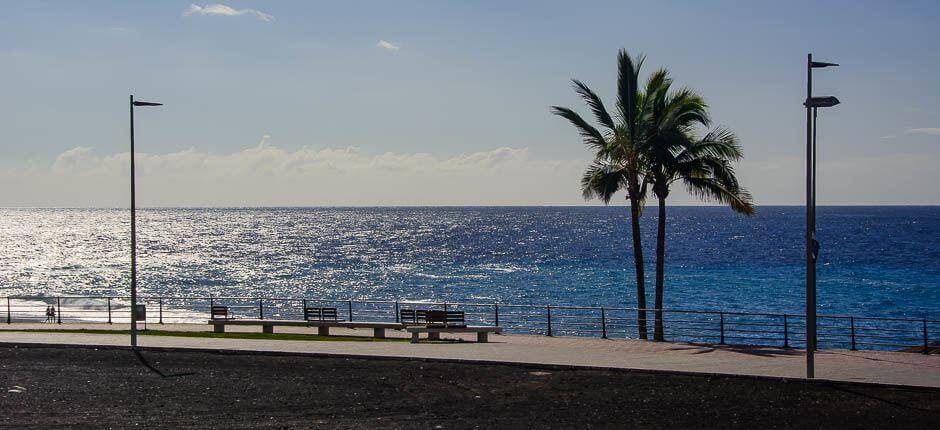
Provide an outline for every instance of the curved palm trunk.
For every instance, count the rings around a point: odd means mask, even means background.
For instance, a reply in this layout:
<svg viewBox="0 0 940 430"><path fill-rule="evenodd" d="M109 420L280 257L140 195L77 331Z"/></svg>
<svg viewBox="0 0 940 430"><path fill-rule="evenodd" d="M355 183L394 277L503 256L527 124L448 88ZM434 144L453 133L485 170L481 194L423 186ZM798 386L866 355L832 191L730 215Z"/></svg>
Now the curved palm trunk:
<svg viewBox="0 0 940 430"><path fill-rule="evenodd" d="M646 308L644 263L641 236L639 220L640 216L639 199L630 197L632 234L633 244L635 269L637 292L637 327L639 339L647 340L647 325ZM637 191L629 193L634 197L636 197ZM631 185L630 189L638 189L638 187Z"/></svg>
<svg viewBox="0 0 940 430"><path fill-rule="evenodd" d="M662 314L664 290L664 269L665 247L666 205L665 198L658 197L658 219L657 242L656 278L654 312L654 341L664 341L664 331Z"/></svg>

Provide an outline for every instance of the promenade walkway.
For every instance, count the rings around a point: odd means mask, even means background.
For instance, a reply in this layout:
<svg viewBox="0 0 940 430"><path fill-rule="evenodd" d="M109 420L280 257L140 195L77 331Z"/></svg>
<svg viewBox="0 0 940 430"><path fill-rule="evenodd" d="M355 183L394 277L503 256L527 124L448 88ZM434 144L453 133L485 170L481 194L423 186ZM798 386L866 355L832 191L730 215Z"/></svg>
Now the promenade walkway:
<svg viewBox="0 0 940 430"><path fill-rule="evenodd" d="M804 351L767 347L724 346L677 343L658 343L632 340L518 335L492 336L489 343L433 343L305 341L256 340L152 336L139 336L139 344L143 347L207 349L363 356L416 358L546 364L646 370L801 378L805 371ZM867 351L823 350L816 354L817 379L917 386L940 387L940 356L914 353ZM17 331L32 329L128 329L128 325L84 324L55 325L33 324L14 324L0 326L0 344L58 344L110 346L127 346L129 341L128 335L33 332ZM151 329L182 331L187 330L209 331L209 326L200 324L170 324L159 326L152 324ZM371 336L371 331L335 330L334 335ZM282 328L278 332L314 333L310 328ZM237 329L231 331L259 331L258 327ZM393 336L405 336L405 333L389 332Z"/></svg>

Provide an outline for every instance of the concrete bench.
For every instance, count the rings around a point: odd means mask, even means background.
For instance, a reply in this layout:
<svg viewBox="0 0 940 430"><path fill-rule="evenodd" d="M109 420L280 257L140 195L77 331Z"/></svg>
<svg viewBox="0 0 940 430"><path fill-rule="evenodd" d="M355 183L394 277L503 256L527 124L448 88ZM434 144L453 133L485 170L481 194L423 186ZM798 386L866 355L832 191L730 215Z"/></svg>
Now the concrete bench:
<svg viewBox="0 0 940 430"><path fill-rule="evenodd" d="M477 333L477 342L482 343L488 342L488 333L501 333L501 327L497 326L460 326L450 327L442 326L438 327L430 326L409 326L404 329L411 334L411 343L419 343L419 333L427 333L427 340L440 340L440 333Z"/></svg>
<svg viewBox="0 0 940 430"><path fill-rule="evenodd" d="M319 335L328 336L330 327L348 328L352 329L369 328L373 329L373 337L381 339L386 337L385 330L401 330L405 328L404 324L389 322L338 321L307 321L307 327L317 327Z"/></svg>
<svg viewBox="0 0 940 430"><path fill-rule="evenodd" d="M273 334L275 326L314 327L318 328L318 335L328 336L330 327L335 327L357 329L373 329L373 336L376 338L385 338L385 330L389 329L396 330L401 330L405 327L403 324L391 322L372 322L358 321L354 322L346 321L312 320L308 321L300 320L272 320L250 319L210 319L207 324L212 325L215 333L224 333L226 325L241 326L262 326L262 333Z"/></svg>

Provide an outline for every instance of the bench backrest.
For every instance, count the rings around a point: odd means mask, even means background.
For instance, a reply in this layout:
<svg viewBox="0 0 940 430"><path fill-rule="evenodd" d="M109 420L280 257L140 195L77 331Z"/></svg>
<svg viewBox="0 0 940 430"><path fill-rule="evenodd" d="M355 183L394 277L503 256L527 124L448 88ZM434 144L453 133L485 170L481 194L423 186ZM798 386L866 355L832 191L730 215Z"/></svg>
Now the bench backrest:
<svg viewBox="0 0 940 430"><path fill-rule="evenodd" d="M426 316L426 320L428 324L451 326L461 326L465 325L465 313L461 311L428 310Z"/></svg>
<svg viewBox="0 0 940 430"><path fill-rule="evenodd" d="M337 309L334 307L308 307L304 309L304 319L307 321L338 321L338 316Z"/></svg>
<svg viewBox="0 0 940 430"><path fill-rule="evenodd" d="M465 325L465 313L462 311L425 310L424 310L400 309L400 322L406 324L432 324L450 326L461 326Z"/></svg>
<svg viewBox="0 0 940 430"><path fill-rule="evenodd" d="M337 309L334 307L329 308L323 307L325 308L321 308L321 320L327 320L336 321L338 318Z"/></svg>
<svg viewBox="0 0 940 430"><path fill-rule="evenodd" d="M210 315L212 319L228 319L228 306L211 306Z"/></svg>
<svg viewBox="0 0 940 430"><path fill-rule="evenodd" d="M412 309L401 309L399 321L404 324L410 323L413 324L425 324L427 321L426 315L429 310L424 310L420 309L416 310Z"/></svg>

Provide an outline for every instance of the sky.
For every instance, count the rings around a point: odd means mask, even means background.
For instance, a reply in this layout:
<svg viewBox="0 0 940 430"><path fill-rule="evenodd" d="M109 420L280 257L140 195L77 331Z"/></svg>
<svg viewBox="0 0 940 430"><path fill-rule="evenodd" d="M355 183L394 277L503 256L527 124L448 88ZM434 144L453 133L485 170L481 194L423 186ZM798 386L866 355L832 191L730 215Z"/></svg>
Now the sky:
<svg viewBox="0 0 940 430"><path fill-rule="evenodd" d="M940 204L940 4L936 2L791 1L685 2L456 1L336 2L290 1L161 2L6 0L0 20L0 206L126 207L129 193L128 96L165 103L165 107L137 109L138 203L143 206L542 205L600 204L581 199L578 180L592 155L569 124L548 112L552 104L588 112L569 85L572 77L584 81L613 106L618 49L647 56L643 75L665 66L678 84L692 87L707 99L715 124L728 127L738 135L746 155L736 171L759 205L803 204L804 182L806 53L842 66L816 71L816 95L837 95L843 104L819 113L819 204ZM697 204L680 189L669 197L672 204Z"/></svg>

